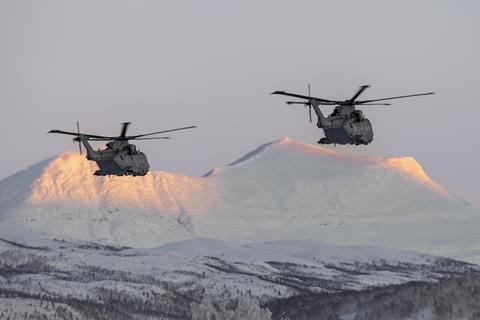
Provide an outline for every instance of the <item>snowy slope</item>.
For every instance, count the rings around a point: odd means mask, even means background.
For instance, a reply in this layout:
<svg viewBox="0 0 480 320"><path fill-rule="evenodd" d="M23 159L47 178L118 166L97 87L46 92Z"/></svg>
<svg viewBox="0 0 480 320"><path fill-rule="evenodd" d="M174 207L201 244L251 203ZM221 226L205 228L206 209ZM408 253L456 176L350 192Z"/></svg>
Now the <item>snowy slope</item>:
<svg viewBox="0 0 480 320"><path fill-rule="evenodd" d="M213 238L241 243L282 239L316 239L341 244L383 245L478 261L480 254L480 242L478 238L480 215L478 211L431 180L416 161L409 157L390 158L345 156L321 147L308 145L286 138L263 145L225 168L212 170L204 177L191 177L167 172L153 172L144 177L94 177L95 164L87 161L75 153L67 153L0 181L0 220L2 224L17 224L59 235L138 247L154 247L169 242L196 237Z"/></svg>
<svg viewBox="0 0 480 320"><path fill-rule="evenodd" d="M113 319L127 318L144 319L158 318L165 319L187 319L191 303L198 303L202 297L211 296L220 301L230 301L242 295L257 299L263 304L300 295L312 295L322 293L339 293L353 290L358 291L413 282L434 282L454 275L477 274L480 270L477 266L454 260L409 251L363 246L342 246L315 241L290 241L286 240L260 243L252 243L241 246L223 241L203 238L179 241L148 249L125 248L69 239L58 239L53 236L19 226L13 228L0 223L0 314L14 318L42 314L49 318L69 319L69 312L81 319L92 319L97 314Z"/></svg>

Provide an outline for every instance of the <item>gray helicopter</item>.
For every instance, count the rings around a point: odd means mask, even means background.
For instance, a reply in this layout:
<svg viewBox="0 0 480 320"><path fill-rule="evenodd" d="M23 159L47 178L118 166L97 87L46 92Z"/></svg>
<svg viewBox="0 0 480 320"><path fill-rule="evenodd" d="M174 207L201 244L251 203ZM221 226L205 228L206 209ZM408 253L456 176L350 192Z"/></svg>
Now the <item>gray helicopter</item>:
<svg viewBox="0 0 480 320"><path fill-rule="evenodd" d="M126 135L130 122L123 123L120 135L112 137L80 133L79 123L77 120L77 132L70 132L59 130L52 130L47 133L56 133L76 136L74 137L73 142L78 142L79 146L80 154L82 154L82 143L87 151L87 159L97 162L99 169L93 174L99 176L113 175L120 176L143 176L147 174L150 167L146 155L138 150L135 145L129 143L129 140L145 140L168 139L170 137L145 137L147 136L194 128L197 126L184 127L144 134L131 136ZM106 144L106 149L95 151L88 141L108 141Z"/></svg>
<svg viewBox="0 0 480 320"><path fill-rule="evenodd" d="M313 108L318 118L317 127L324 130L325 136L318 141L319 144L339 144L366 145L373 141L373 131L371 123L367 118L365 118L362 111L356 109L356 105L379 105L388 106L388 103L376 103L380 101L435 94L433 92L398 96L386 98L365 100L356 100L369 86L365 85L361 86L357 92L349 100L331 100L313 97L310 96L310 85L308 85L308 96L280 91L276 91L271 94L288 96L307 100L306 102L300 101L287 101L286 104L298 104L303 105L309 108L310 124L312 121L312 116L311 109ZM321 105L326 105L335 106L332 115L325 117L319 107Z"/></svg>

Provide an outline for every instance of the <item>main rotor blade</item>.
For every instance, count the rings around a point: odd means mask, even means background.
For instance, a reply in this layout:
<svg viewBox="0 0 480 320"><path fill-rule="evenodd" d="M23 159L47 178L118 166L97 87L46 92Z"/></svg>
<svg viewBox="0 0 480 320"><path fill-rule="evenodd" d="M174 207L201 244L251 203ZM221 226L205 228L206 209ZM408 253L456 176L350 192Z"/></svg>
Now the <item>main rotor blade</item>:
<svg viewBox="0 0 480 320"><path fill-rule="evenodd" d="M121 133L119 137L123 139L124 138L125 138L128 127L130 124L130 122L124 122L126 123L122 123L122 128Z"/></svg>
<svg viewBox="0 0 480 320"><path fill-rule="evenodd" d="M127 140L135 139L137 138L146 136L151 135L163 133L175 131L190 129L198 127L196 126L188 126L190 127L185 127L172 129L166 130L150 133L138 135L132 136L128 136L124 138Z"/></svg>
<svg viewBox="0 0 480 320"><path fill-rule="evenodd" d="M154 137L150 138L136 138L128 139L128 140L146 140L163 139L170 139L170 137ZM86 140L93 141L111 141L116 139L105 139L91 138ZM125 140L123 140L123 141L127 140L126 138ZM129 138L128 136L127 138ZM78 139L77 137L76 139Z"/></svg>
<svg viewBox="0 0 480 320"><path fill-rule="evenodd" d="M87 136L87 140L90 141L111 141L115 139L115 138L89 138ZM74 140L78 139L79 141L79 138L75 138Z"/></svg>
<svg viewBox="0 0 480 320"><path fill-rule="evenodd" d="M360 105L364 106L374 105L377 106L391 106L391 104L389 103L367 103L363 104Z"/></svg>
<svg viewBox="0 0 480 320"><path fill-rule="evenodd" d="M312 106L309 100L309 102L289 101L286 101L287 104L290 105L296 104L300 105L304 105L306 108L308 105L309 111L309 119L311 124L312 122Z"/></svg>
<svg viewBox="0 0 480 320"><path fill-rule="evenodd" d="M367 85L362 85L357 92L349 101L353 101L352 102L358 98L363 92L364 91L371 86Z"/></svg>
<svg viewBox="0 0 480 320"><path fill-rule="evenodd" d="M372 102L388 100L404 98L418 96L431 95L435 93L433 92L428 92L430 93L425 93L406 95L393 97L377 99L368 100L360 101L356 101L353 103L358 104L363 104Z"/></svg>
<svg viewBox="0 0 480 320"><path fill-rule="evenodd" d="M131 140L150 140L165 139L170 139L170 137L149 137L145 138L135 138Z"/></svg>
<svg viewBox="0 0 480 320"><path fill-rule="evenodd" d="M340 103L339 101L335 101L319 98L306 96L292 93L290 93L283 91L275 91L270 94L274 95L272 94L278 95L282 95L294 97L302 99L311 100L315 100L321 104L326 104L330 105L334 104L338 104Z"/></svg>
<svg viewBox="0 0 480 320"><path fill-rule="evenodd" d="M309 102L292 101L291 101L286 101L286 104L290 105L294 104L309 105Z"/></svg>
<svg viewBox="0 0 480 320"><path fill-rule="evenodd" d="M79 136L79 134L74 132L70 132L59 130L51 130L47 133L55 133L68 135ZM88 138L94 138L107 139L111 140L115 138L112 137L109 137L96 135L84 134L80 134Z"/></svg>
<svg viewBox="0 0 480 320"><path fill-rule="evenodd" d="M80 154L81 155L83 154L82 149L82 145L80 139L78 139L78 142ZM78 135L80 136L79 121L77 120L76 122Z"/></svg>

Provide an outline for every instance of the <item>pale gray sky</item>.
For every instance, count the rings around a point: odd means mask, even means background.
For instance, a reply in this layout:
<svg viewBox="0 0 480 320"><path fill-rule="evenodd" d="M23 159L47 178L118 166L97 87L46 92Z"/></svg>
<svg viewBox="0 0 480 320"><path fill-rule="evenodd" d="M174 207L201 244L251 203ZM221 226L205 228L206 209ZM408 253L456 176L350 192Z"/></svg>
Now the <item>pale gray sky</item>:
<svg viewBox="0 0 480 320"><path fill-rule="evenodd" d="M304 91L309 81L315 96L340 99L350 97L362 83L373 85L362 97L371 98L430 91L435 91L437 95L396 101L392 107L363 107L374 126L375 138L371 146L337 148L350 153L384 156L410 155L416 158L432 177L454 192L480 207L479 132L480 107L477 102L480 91L480 1L409 0L321 1L224 1L124 1L118 0L44 1L0 0L0 92L2 165L0 169L0 179L36 162L74 147L68 137L44 134L51 129L74 129L77 118L85 132L115 135L120 129L120 122L132 121L131 134L194 124L200 125L198 129L172 134L173 140L138 143L147 153L153 169L200 175L215 167L224 166L262 143L286 136L308 143L317 141L322 132L309 124L305 110L284 105L282 97L268 95L275 90Z"/></svg>

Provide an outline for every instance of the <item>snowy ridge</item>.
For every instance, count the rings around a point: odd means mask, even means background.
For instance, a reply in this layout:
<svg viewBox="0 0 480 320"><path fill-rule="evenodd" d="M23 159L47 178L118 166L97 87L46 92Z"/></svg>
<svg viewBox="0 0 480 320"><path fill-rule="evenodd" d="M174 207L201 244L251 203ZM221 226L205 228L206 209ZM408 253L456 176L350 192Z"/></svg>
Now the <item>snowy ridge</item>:
<svg viewBox="0 0 480 320"><path fill-rule="evenodd" d="M255 149L253 151L249 152L240 158L231 163L227 165L228 167L238 165L249 160L253 159L258 155L259 155L263 152L268 148L276 144L281 144L285 142L291 141L291 139L287 137L284 137L284 138L263 144ZM217 173L223 169L214 168L202 176L205 177L211 176Z"/></svg>
<svg viewBox="0 0 480 320"><path fill-rule="evenodd" d="M244 155L244 156L229 164L227 165L230 166L234 166L247 161L251 159L265 151L267 148L272 146L276 144L281 144L285 142L289 142L290 138L286 137L285 138L266 143L260 146L254 150Z"/></svg>
<svg viewBox="0 0 480 320"><path fill-rule="evenodd" d="M0 181L0 223L20 225L53 234L92 241L136 247L153 247L174 241L202 237L241 243L282 239L300 240L308 238L346 245L354 244L373 245L381 243L391 247L421 251L474 261L479 261L480 246L476 236L480 223L480 213L464 201L451 194L429 177L418 163L411 157L382 158L346 156L321 147L303 144L286 138L263 145L222 169L217 169L205 177L191 177L180 174L154 171L143 177L94 177L95 163L89 162L75 153L66 153L52 160L43 162L27 170Z"/></svg>

